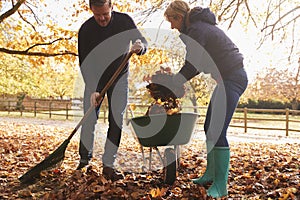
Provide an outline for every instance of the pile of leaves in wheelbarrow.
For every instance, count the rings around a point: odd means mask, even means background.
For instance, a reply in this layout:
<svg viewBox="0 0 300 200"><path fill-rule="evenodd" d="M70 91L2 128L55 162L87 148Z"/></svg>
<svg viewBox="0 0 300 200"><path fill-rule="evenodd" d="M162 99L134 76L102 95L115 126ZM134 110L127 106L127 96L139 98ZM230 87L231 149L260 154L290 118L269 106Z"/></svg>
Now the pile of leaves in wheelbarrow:
<svg viewBox="0 0 300 200"><path fill-rule="evenodd" d="M86 170L80 171L75 170L79 160L78 151L78 141L72 141L68 147L64 161L61 167L42 173L40 180L30 185L21 185L17 178L45 157L61 143L60 139L70 132L69 128L62 126L65 122L57 122L50 125L41 125L45 122L32 123L36 119L30 119L26 122L15 122L0 119L0 199L55 199L59 200L66 199L127 199L132 200L141 199L183 199L187 200L194 199L207 199L205 188L194 184L190 180L205 171L205 153L201 144L204 142L194 137L189 144L182 149L181 165L178 170L178 176L173 185L167 185L163 183L161 170L157 170L145 172L139 171L128 171L127 168L141 168L142 160L137 157L140 153L138 143L125 133L122 140L117 161L119 168L125 175L125 179L114 182L105 179L101 174L102 168L101 159L95 157L91 167ZM229 199L248 199L293 200L300 199L300 143L268 143L260 141L254 142L231 142L231 154L229 180ZM57 123L61 124L61 128L57 127ZM200 134L205 134L199 130Z"/></svg>
<svg viewBox="0 0 300 200"><path fill-rule="evenodd" d="M173 83L173 78L174 74L171 72L171 68L167 67L160 67L160 70L155 72L155 74L151 76L149 75L145 76L143 80L149 83L146 87L151 97L155 100L149 107L146 115L155 114L166 113L170 115L180 112L180 100L185 94L185 88L183 84L179 86Z"/></svg>

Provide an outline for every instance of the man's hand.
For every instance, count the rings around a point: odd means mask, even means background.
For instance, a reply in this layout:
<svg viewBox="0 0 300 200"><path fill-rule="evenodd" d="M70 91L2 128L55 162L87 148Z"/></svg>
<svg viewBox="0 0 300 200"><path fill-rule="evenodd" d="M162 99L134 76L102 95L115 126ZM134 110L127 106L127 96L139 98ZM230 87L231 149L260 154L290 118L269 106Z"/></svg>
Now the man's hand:
<svg viewBox="0 0 300 200"><path fill-rule="evenodd" d="M91 105L95 106L96 108L99 104L101 102L96 100L98 99L99 100L98 98L100 97L100 93L99 92L95 92L91 94L90 101Z"/></svg>
<svg viewBox="0 0 300 200"><path fill-rule="evenodd" d="M137 54L141 52L144 48L144 44L142 43L140 39L139 39L135 41L131 48L131 50L132 52Z"/></svg>

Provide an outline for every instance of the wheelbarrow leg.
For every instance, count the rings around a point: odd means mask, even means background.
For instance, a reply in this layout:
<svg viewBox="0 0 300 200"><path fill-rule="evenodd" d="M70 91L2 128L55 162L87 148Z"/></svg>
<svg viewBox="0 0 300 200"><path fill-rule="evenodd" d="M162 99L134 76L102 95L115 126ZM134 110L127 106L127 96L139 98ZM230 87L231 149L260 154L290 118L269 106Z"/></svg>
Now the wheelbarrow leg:
<svg viewBox="0 0 300 200"><path fill-rule="evenodd" d="M149 169L151 172L152 167L151 169L152 157L152 147L150 147L149 151L150 149L149 156Z"/></svg>
<svg viewBox="0 0 300 200"><path fill-rule="evenodd" d="M143 162L142 170L145 171L146 165L146 160L143 146L141 144L140 146L142 154Z"/></svg>
<svg viewBox="0 0 300 200"><path fill-rule="evenodd" d="M162 164L163 165L164 164L164 160L160 152L156 146L154 147L148 147L150 148L149 157L149 170L153 169L152 168L151 164L152 166L152 149L156 150L157 153L159 157Z"/></svg>
<svg viewBox="0 0 300 200"><path fill-rule="evenodd" d="M181 154L180 150L180 146L178 145L174 145L175 154L176 154L177 168L180 167L180 152Z"/></svg>
<svg viewBox="0 0 300 200"><path fill-rule="evenodd" d="M159 156L160 160L163 166L164 163L164 160L160 152L157 147L153 147L156 151Z"/></svg>

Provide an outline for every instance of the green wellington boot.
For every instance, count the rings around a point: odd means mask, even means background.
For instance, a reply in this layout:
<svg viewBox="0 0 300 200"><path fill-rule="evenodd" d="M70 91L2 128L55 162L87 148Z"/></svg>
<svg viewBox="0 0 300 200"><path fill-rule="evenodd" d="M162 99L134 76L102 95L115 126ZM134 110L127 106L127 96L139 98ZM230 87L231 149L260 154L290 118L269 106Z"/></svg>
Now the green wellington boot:
<svg viewBox="0 0 300 200"><path fill-rule="evenodd" d="M214 143L206 141L207 155L207 164L206 169L204 173L201 177L196 179L192 179L193 183L200 185L205 185L212 182L214 177L215 169L214 171L215 166L214 161L214 151L213 144Z"/></svg>
<svg viewBox="0 0 300 200"><path fill-rule="evenodd" d="M228 193L227 188L228 176L229 170L230 152L229 147L214 147L214 153L215 171L215 175L213 180L213 184L210 187L207 192L208 196L210 196L216 198L227 196Z"/></svg>

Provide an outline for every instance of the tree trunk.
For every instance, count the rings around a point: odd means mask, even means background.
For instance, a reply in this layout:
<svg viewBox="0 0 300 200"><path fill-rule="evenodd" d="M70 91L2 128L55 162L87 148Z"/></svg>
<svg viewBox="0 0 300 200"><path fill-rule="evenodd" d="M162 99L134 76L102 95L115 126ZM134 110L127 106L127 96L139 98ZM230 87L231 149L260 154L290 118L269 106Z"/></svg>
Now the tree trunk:
<svg viewBox="0 0 300 200"><path fill-rule="evenodd" d="M197 108L197 99L195 95L192 95L190 98L191 101L194 108L194 113L198 113Z"/></svg>
<svg viewBox="0 0 300 200"><path fill-rule="evenodd" d="M292 109L293 110L297 110L299 106L299 103L296 98L294 98L291 103Z"/></svg>

